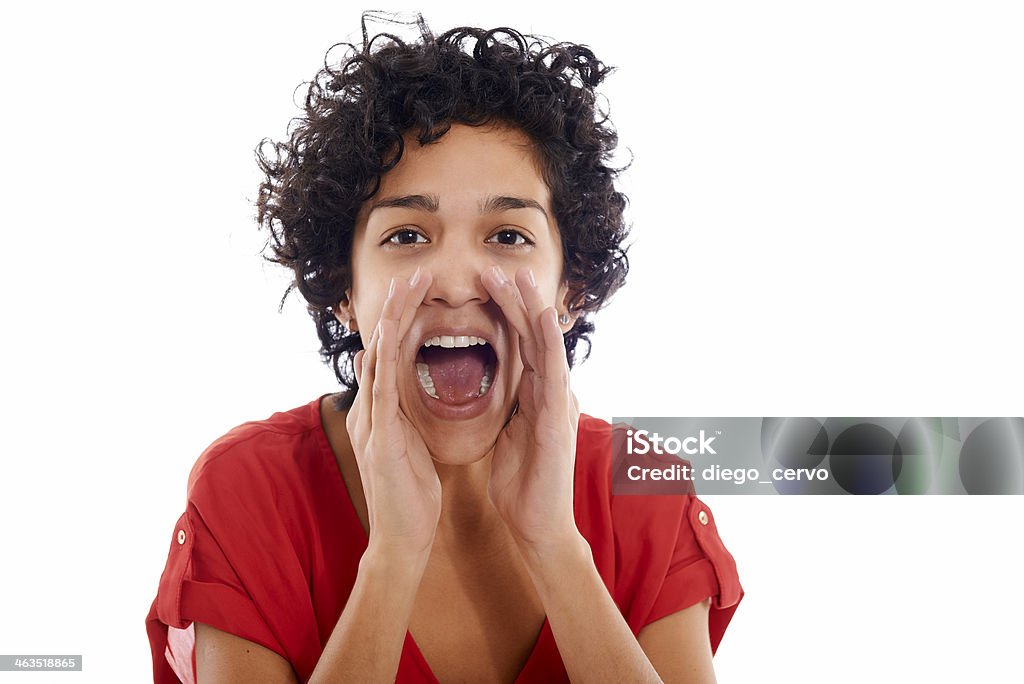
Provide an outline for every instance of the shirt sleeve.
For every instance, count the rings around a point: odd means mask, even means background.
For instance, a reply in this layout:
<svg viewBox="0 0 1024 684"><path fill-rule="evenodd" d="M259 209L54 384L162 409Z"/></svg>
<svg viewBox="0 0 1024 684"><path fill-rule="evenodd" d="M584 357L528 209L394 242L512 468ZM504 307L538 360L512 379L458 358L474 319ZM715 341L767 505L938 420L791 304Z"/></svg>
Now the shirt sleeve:
<svg viewBox="0 0 1024 684"><path fill-rule="evenodd" d="M710 508L696 496L692 494L685 497L672 552L663 581L644 624L649 623L688 607L710 597L709 632L713 653L717 649L726 629L744 594L739 578L735 561L721 540Z"/></svg>
<svg viewBox="0 0 1024 684"><path fill-rule="evenodd" d="M179 552L189 555L184 564L185 572L180 575L175 573L171 578L169 595L178 595L177 606L172 605L173 615L182 624L175 627L182 627L193 621L199 621L257 643L285 655L253 600L247 591L218 540L194 504L190 503L179 522L179 529L186 532L186 543L179 546Z"/></svg>
<svg viewBox="0 0 1024 684"><path fill-rule="evenodd" d="M172 631L168 649L168 629L185 630L198 621L268 648L294 665L306 655L301 644L318 644L307 576L305 539L293 529L298 527L295 488L287 459L275 455L288 453L284 437L255 432L214 444L197 462L190 476L186 506L172 531L167 560L147 622L152 651L155 682L176 684L181 678L173 672L194 665L194 646L188 655L181 654L182 635Z"/></svg>
<svg viewBox="0 0 1024 684"><path fill-rule="evenodd" d="M249 594L216 536L193 502L189 502L185 511L176 521L165 568L161 576L157 596L147 625L153 647L155 682L178 682L158 660L161 655L169 661L170 651L167 647L167 628L184 629L198 621L261 645L287 657L253 599ZM190 666L194 669L194 651L189 656Z"/></svg>
<svg viewBox="0 0 1024 684"><path fill-rule="evenodd" d="M632 426L627 423L610 423L581 413L577 445L577 477L574 503L579 527L590 544L596 565L633 634L638 636L643 626L710 598L709 639L714 653L743 595L735 561L722 542L709 507L696 496L692 482L676 481L643 482L641 486L627 486L626 469L636 461L627 459L628 434Z"/></svg>

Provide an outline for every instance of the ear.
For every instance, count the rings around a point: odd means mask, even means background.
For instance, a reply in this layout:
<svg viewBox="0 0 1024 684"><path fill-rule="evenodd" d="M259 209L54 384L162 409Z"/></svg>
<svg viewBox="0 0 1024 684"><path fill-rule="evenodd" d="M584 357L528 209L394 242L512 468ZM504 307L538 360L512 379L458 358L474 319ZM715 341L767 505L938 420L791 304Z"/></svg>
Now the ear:
<svg viewBox="0 0 1024 684"><path fill-rule="evenodd" d="M557 308L557 312L559 319L559 325L564 335L571 330L580 314L576 312L569 311L569 303L577 293L577 289L572 287L568 281L564 281L558 290L557 300L559 304ZM568 322L563 324L562 314L568 314Z"/></svg>
<svg viewBox="0 0 1024 684"><path fill-rule="evenodd" d="M358 332L358 324L355 317L354 308L351 303L351 288L347 288L345 292L344 298L332 308L336 318L345 328L351 332Z"/></svg>

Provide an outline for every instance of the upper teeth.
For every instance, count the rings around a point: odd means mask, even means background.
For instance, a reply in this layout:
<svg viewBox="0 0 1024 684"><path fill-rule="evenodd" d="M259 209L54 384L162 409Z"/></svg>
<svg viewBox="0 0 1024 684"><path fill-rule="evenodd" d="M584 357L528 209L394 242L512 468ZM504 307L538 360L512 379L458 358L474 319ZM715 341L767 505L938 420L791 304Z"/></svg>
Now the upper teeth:
<svg viewBox="0 0 1024 684"><path fill-rule="evenodd" d="M444 335L440 336L436 336L425 341L423 346L439 346L445 348L461 348L476 345L487 345L486 340L473 336L453 336Z"/></svg>

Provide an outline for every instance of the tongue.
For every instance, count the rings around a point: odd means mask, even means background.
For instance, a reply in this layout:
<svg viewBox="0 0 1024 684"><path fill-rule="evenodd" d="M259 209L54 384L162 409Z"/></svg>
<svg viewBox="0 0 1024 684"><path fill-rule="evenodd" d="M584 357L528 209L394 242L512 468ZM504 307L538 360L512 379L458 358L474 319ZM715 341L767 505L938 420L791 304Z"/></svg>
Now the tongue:
<svg viewBox="0 0 1024 684"><path fill-rule="evenodd" d="M478 397L480 385L485 369L485 353L483 347L477 346L462 348L447 348L432 346L423 348L420 352L424 362L429 365L429 371L439 400L447 404L459 405L467 403Z"/></svg>

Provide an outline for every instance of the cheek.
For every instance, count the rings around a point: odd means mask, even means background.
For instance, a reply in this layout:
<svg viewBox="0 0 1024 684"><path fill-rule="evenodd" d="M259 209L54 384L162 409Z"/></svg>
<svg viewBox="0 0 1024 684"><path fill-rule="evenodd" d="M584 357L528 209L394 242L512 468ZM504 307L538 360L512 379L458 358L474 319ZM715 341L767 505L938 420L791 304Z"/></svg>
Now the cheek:
<svg viewBox="0 0 1024 684"><path fill-rule="evenodd" d="M543 262L532 266L543 298L546 305L558 305L564 283L562 279L562 262L560 258L547 258Z"/></svg>
<svg viewBox="0 0 1024 684"><path fill-rule="evenodd" d="M363 296L362 299L357 299L358 312L362 334L364 337L364 345L369 342L381 317L381 313L384 309L384 297L375 292L372 297Z"/></svg>
<svg viewBox="0 0 1024 684"><path fill-rule="evenodd" d="M358 236L354 241L351 257L351 288L354 310L364 319L370 329L378 320L387 295L391 274L387 266L378 259L373 246L359 240Z"/></svg>
<svg viewBox="0 0 1024 684"><path fill-rule="evenodd" d="M542 291L542 295L545 307L550 306L554 306L556 309L560 307L562 294L562 282L553 279Z"/></svg>
<svg viewBox="0 0 1024 684"><path fill-rule="evenodd" d="M362 284L356 284L352 290L352 308L353 314L359 326L359 332L365 349L368 344L382 312L386 294L386 287L382 294L375 288Z"/></svg>

